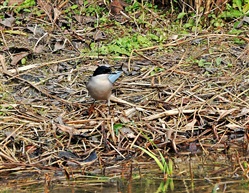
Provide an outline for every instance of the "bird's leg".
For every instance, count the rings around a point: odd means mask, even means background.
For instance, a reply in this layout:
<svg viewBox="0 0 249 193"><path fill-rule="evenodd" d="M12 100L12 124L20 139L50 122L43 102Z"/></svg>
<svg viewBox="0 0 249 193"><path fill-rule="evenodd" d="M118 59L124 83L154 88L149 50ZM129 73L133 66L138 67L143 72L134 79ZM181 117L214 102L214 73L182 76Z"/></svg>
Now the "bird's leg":
<svg viewBox="0 0 249 193"><path fill-rule="evenodd" d="M88 110L88 114L91 115L93 113L96 100L94 100L94 101L91 105Z"/></svg>
<svg viewBox="0 0 249 193"><path fill-rule="evenodd" d="M108 102L107 102L109 113L110 116L110 98L108 98Z"/></svg>

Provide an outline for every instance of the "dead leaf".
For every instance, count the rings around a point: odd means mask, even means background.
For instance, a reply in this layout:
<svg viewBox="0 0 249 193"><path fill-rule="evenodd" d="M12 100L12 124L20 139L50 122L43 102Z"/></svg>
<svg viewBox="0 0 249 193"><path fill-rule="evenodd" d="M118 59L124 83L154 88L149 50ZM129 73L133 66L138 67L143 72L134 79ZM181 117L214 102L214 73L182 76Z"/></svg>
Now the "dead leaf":
<svg viewBox="0 0 249 193"><path fill-rule="evenodd" d="M64 132L67 132L69 135L68 145L67 146L69 147L71 143L72 136L74 135L77 130L76 130L72 127L60 124L56 124L54 125L58 127L56 128L58 128Z"/></svg>
<svg viewBox="0 0 249 193"><path fill-rule="evenodd" d="M9 138L12 137L14 139L16 137L16 133L13 131L5 131L4 133L8 139Z"/></svg>
<svg viewBox="0 0 249 193"><path fill-rule="evenodd" d="M17 65L18 62L25 57L29 55L29 52L19 52L21 53L13 54L12 57L11 65L13 66Z"/></svg>
<svg viewBox="0 0 249 193"><path fill-rule="evenodd" d="M77 22L82 23L84 18L84 16L79 15L75 15L74 17Z"/></svg>
<svg viewBox="0 0 249 193"><path fill-rule="evenodd" d="M197 142L193 142L189 144L188 152L189 151L192 153L196 153L198 149L196 143Z"/></svg>
<svg viewBox="0 0 249 193"><path fill-rule="evenodd" d="M129 123L130 122L130 118L129 120L128 118L124 116L120 116L120 121L123 123Z"/></svg>
<svg viewBox="0 0 249 193"><path fill-rule="evenodd" d="M8 6L11 6L15 4L15 5L19 5L25 1L26 0L9 0L8 2Z"/></svg>
<svg viewBox="0 0 249 193"><path fill-rule="evenodd" d="M166 142L170 141L168 140L172 140L176 137L173 136L177 133L174 129L167 129L166 132Z"/></svg>
<svg viewBox="0 0 249 193"><path fill-rule="evenodd" d="M93 38L95 41L104 40L106 39L106 36L104 32L99 30L93 35Z"/></svg>
<svg viewBox="0 0 249 193"><path fill-rule="evenodd" d="M15 22L15 18L11 16L8 18L7 18L0 22L1 24L7 27L12 27L12 24Z"/></svg>
<svg viewBox="0 0 249 193"><path fill-rule="evenodd" d="M237 24L236 28L241 28L242 27L244 22L247 23L249 23L249 17L245 16L240 20L240 21L238 25Z"/></svg>
<svg viewBox="0 0 249 193"><path fill-rule="evenodd" d="M243 108L242 109L238 116L244 116L248 114L249 113L249 109L245 107Z"/></svg>
<svg viewBox="0 0 249 193"><path fill-rule="evenodd" d="M42 53L44 49L45 46L43 45L40 45L36 46L33 50L34 53Z"/></svg>
<svg viewBox="0 0 249 193"><path fill-rule="evenodd" d="M239 125L235 124L231 123L231 124L224 125L230 129L234 130L239 128L243 128Z"/></svg>
<svg viewBox="0 0 249 193"><path fill-rule="evenodd" d="M195 125L197 121L196 119L193 119L190 123L186 124L185 129L186 130L193 130Z"/></svg>
<svg viewBox="0 0 249 193"><path fill-rule="evenodd" d="M92 24L90 23L94 24L95 23L97 18L94 16L89 16L75 15L74 17L77 22L84 24Z"/></svg>
<svg viewBox="0 0 249 193"><path fill-rule="evenodd" d="M175 34L175 35L170 36L169 39L174 40L176 40L178 37L179 36Z"/></svg>
<svg viewBox="0 0 249 193"><path fill-rule="evenodd" d="M55 23L59 17L61 13L61 12L58 8L54 8L53 10L54 12L54 17L53 22Z"/></svg>
<svg viewBox="0 0 249 193"><path fill-rule="evenodd" d="M52 21L52 15L51 17L52 13L52 5L46 1L42 0L37 0L37 3L40 8L44 11L51 21Z"/></svg>
<svg viewBox="0 0 249 193"><path fill-rule="evenodd" d="M124 111L124 113L125 117L131 118L135 115L136 111L137 111L135 107L131 107L133 108L130 108Z"/></svg>
<svg viewBox="0 0 249 193"><path fill-rule="evenodd" d="M74 159L78 159L79 157L75 154L70 151L59 151L58 156L59 157L61 158L72 159L70 158Z"/></svg>
<svg viewBox="0 0 249 193"><path fill-rule="evenodd" d="M218 110L220 109L217 110L220 115L218 119L219 120L230 114L231 114L236 110L238 109L236 108L232 108L234 109L224 110Z"/></svg>
<svg viewBox="0 0 249 193"><path fill-rule="evenodd" d="M123 127L118 130L125 136L132 139L133 138L137 137L136 136L134 133L130 128L126 127Z"/></svg>
<svg viewBox="0 0 249 193"><path fill-rule="evenodd" d="M111 12L113 15L117 15L121 13L120 12L124 10L122 3L121 4L120 0L113 0L110 4L110 8Z"/></svg>
<svg viewBox="0 0 249 193"><path fill-rule="evenodd" d="M249 17L248 16L244 16L243 19L243 21L249 23Z"/></svg>
<svg viewBox="0 0 249 193"><path fill-rule="evenodd" d="M36 25L34 26L27 26L27 29L31 31L34 35L39 37L43 35L44 35L45 31L40 27Z"/></svg>
<svg viewBox="0 0 249 193"><path fill-rule="evenodd" d="M5 59L4 55L0 55L0 63L2 67L3 72L4 71L7 71L7 68L5 63Z"/></svg>
<svg viewBox="0 0 249 193"><path fill-rule="evenodd" d="M65 47L66 40L62 41L63 40L57 40L59 41L55 41L57 42L55 43L53 52L55 52L59 50L66 48Z"/></svg>

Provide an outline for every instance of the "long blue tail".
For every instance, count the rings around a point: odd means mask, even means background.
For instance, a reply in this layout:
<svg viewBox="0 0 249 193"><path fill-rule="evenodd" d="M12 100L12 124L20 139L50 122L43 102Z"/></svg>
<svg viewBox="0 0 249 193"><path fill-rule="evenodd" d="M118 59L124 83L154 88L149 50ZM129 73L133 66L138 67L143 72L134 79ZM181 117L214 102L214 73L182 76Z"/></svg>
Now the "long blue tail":
<svg viewBox="0 0 249 193"><path fill-rule="evenodd" d="M112 83L113 83L121 76L122 72L123 71L118 71L114 73L113 73L108 76L109 81Z"/></svg>

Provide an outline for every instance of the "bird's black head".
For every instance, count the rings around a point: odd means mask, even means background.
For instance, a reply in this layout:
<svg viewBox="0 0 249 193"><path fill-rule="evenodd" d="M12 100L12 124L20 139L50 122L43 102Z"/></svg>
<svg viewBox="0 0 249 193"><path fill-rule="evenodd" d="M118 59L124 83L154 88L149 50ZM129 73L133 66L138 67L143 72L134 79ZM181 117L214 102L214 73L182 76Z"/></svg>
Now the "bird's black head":
<svg viewBox="0 0 249 193"><path fill-rule="evenodd" d="M111 72L111 68L106 66L100 66L94 71L93 76L96 76L102 74L110 74Z"/></svg>

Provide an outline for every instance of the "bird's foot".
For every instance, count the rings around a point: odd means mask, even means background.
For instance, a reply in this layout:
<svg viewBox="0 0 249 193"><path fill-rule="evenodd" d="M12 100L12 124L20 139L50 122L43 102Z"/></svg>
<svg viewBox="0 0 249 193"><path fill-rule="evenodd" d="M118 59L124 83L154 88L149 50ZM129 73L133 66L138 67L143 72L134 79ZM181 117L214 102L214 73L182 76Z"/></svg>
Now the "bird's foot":
<svg viewBox="0 0 249 193"><path fill-rule="evenodd" d="M92 104L91 105L88 109L88 114L91 115L93 114L95 108L95 104L94 103Z"/></svg>

